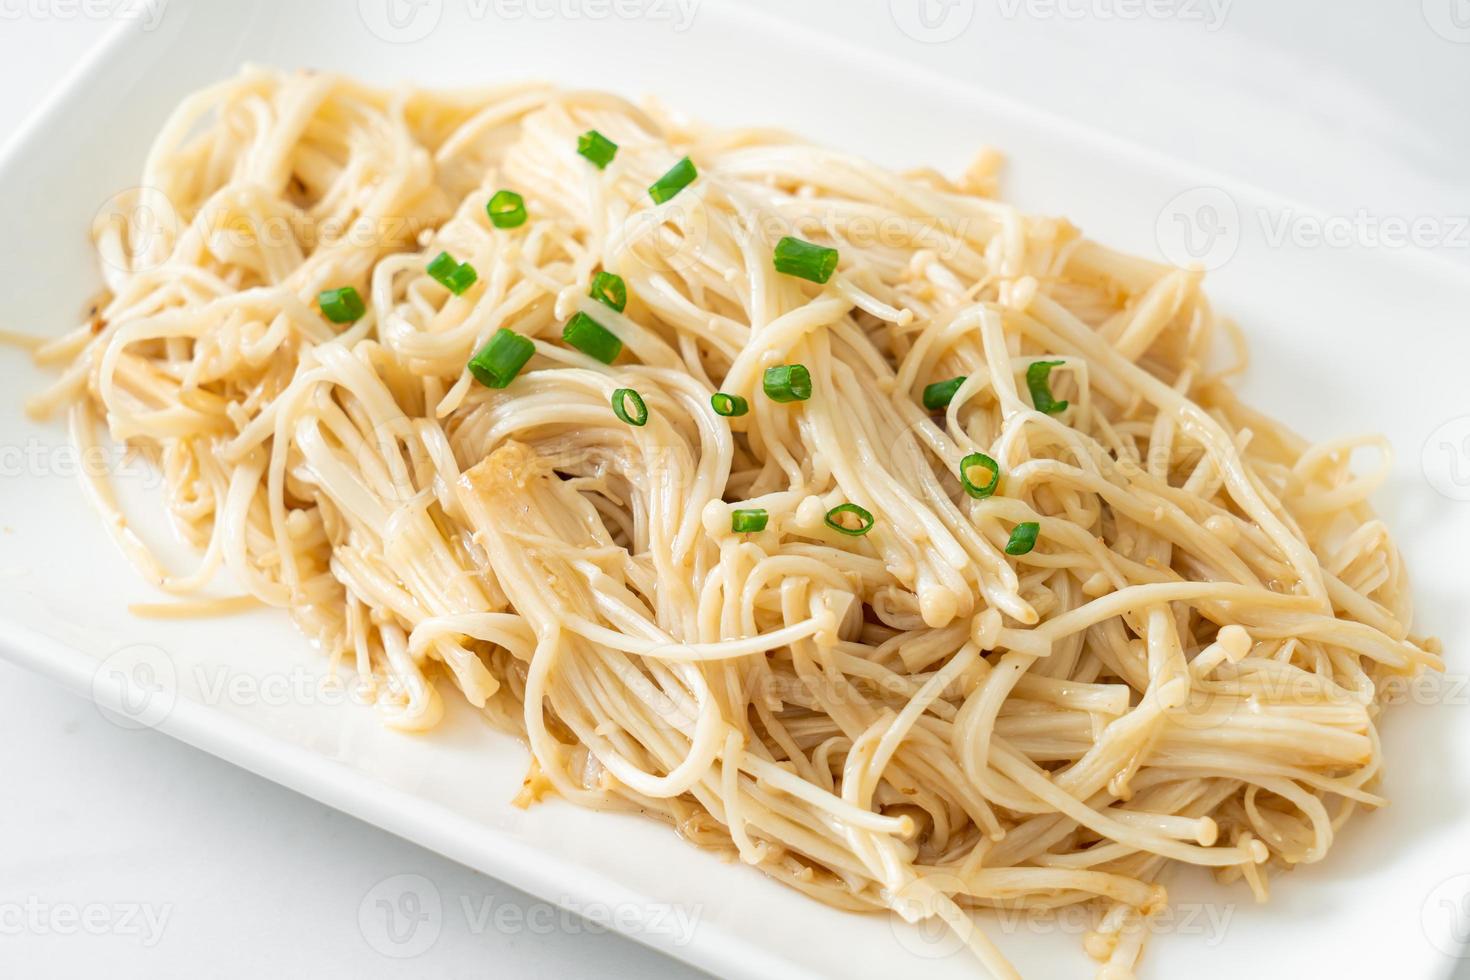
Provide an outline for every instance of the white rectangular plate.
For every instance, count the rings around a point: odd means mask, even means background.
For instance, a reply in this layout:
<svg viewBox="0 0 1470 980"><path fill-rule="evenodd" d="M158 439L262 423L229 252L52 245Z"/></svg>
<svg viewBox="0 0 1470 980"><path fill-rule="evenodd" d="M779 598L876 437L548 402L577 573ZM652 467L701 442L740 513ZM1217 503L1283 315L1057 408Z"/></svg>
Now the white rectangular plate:
<svg viewBox="0 0 1470 980"><path fill-rule="evenodd" d="M672 20L495 18L492 6L431 0L399 9L439 19L425 39L402 44L424 24L384 28L387 0L329 4L173 0L157 30L124 29L82 67L0 160L0 282L4 327L54 335L76 322L98 280L85 231L102 202L137 181L147 144L179 97L252 61L342 71L375 83L474 84L529 77L658 97L694 115L724 123L778 125L898 167L932 165L957 173L984 142L1011 156L1006 195L1027 208L1071 216L1095 239L1151 255L1180 230L1220 230L1237 250L1214 278L1213 297L1247 329L1255 359L1246 388L1255 404L1315 439L1381 430L1399 450L1392 478L1378 500L1414 572L1423 630L1445 638L1451 674L1462 679L1470 577L1470 334L1464 320L1470 285L1463 271L1414 253L1271 245L1265 232L1285 205L1258 191L1151 156L869 53L857 52L717 0L705 0L686 31ZM116 552L83 500L60 426L26 421L19 402L46 382L23 354L3 350L0 454L0 653L106 703L119 697L105 659L140 644L161 650L179 695L158 726L181 739L536 894L578 909L597 902L652 914L619 923L633 936L723 976L976 977L977 965L878 917L841 914L680 842L667 828L630 817L593 814L553 801L524 813L508 804L525 774L526 751L461 708L436 733L415 737L382 730L370 710L291 688L321 661L278 612L181 623L132 618L125 606L158 599ZM1448 683L1391 713L1384 730L1391 808L1354 819L1324 863L1275 880L1271 904L1255 907L1242 885L1226 889L1187 875L1170 884L1175 900L1194 910L1162 926L1145 959L1146 976L1448 976L1470 924L1463 901L1470 878L1470 721L1460 684ZM1046 977L1090 974L1076 927L1026 920L990 926L1025 974ZM146 474L126 466L122 478L136 513L157 509ZM661 903L699 916L692 940L654 921ZM805 84L822 99L792 97Z"/></svg>

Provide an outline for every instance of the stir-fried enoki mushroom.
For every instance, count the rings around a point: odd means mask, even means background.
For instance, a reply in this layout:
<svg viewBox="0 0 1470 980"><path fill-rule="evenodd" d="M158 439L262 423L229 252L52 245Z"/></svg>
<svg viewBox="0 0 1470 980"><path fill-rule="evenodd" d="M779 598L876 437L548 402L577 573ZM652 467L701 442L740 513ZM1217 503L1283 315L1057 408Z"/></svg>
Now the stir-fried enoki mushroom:
<svg viewBox="0 0 1470 980"><path fill-rule="evenodd" d="M142 573L193 611L236 608L239 597L207 598L221 571L249 598L284 609L373 695L388 724L430 730L452 691L528 742L534 761L521 803L552 793L585 806L641 810L829 904L948 923L996 975L1014 974L971 912L1086 904L1097 926L1085 945L1110 979L1130 975L1171 866L1205 866L1265 897L1267 872L1321 859L1353 810L1380 805L1377 723L1386 683L1440 666L1435 643L1413 636L1405 568L1367 499L1388 470L1381 440L1311 444L1238 402L1210 354L1221 325L1192 273L1123 255L994 199L993 153L955 183L926 170L904 175L767 130L709 130L602 94L528 85L459 93L375 90L334 76L253 70L187 100L157 139L138 190L118 197L94 228L109 292L87 323L36 352L63 372L32 408L66 412L79 445L96 445L100 426L162 467L173 524L204 553L198 569L167 569L129 525L103 475L83 477L111 533ZM1353 466L1367 448L1386 462L1371 472Z"/></svg>

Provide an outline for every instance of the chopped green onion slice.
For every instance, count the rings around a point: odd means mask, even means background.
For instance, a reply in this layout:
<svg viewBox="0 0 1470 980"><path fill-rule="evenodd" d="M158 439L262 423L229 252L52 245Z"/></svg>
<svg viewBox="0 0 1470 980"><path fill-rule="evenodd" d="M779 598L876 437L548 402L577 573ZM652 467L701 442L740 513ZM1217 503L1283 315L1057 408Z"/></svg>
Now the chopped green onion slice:
<svg viewBox="0 0 1470 980"><path fill-rule="evenodd" d="M744 397L718 392L711 396L711 403L716 414L726 417L735 417L742 416L748 413L749 407L748 401Z"/></svg>
<svg viewBox="0 0 1470 980"><path fill-rule="evenodd" d="M1014 528L1004 549L1006 554L1015 556L1024 555L1032 551L1036 544L1039 528L1039 522L1024 522L1019 524Z"/></svg>
<svg viewBox="0 0 1470 980"><path fill-rule="evenodd" d="M994 459L983 453L976 452L965 456L960 463L959 478L967 494L976 499L988 498L995 493L1000 479L1000 468ZM970 471L977 467L984 467L989 473L988 482L980 485L971 480Z"/></svg>
<svg viewBox="0 0 1470 980"><path fill-rule="evenodd" d="M592 163L599 169L604 169L614 159L619 146L595 130L590 130L580 136L578 140L577 152Z"/></svg>
<svg viewBox="0 0 1470 980"><path fill-rule="evenodd" d="M621 352L623 345L620 339L585 313L579 311L565 325L562 335L563 340L576 349L606 364L611 364Z"/></svg>
<svg viewBox="0 0 1470 980"><path fill-rule="evenodd" d="M458 264L448 252L441 252L425 267L428 274L442 284L449 275L457 268Z"/></svg>
<svg viewBox="0 0 1470 980"><path fill-rule="evenodd" d="M458 263L446 252L442 252L426 266L429 275L456 295L462 295L477 279L477 272L467 263Z"/></svg>
<svg viewBox="0 0 1470 980"><path fill-rule="evenodd" d="M853 503L846 503L836 506L827 512L824 519L827 526L843 534L851 536L861 536L866 534L874 527L875 519L871 512ZM859 523L858 527L850 527L841 522L840 518L847 514L852 514L858 518Z"/></svg>
<svg viewBox="0 0 1470 980"><path fill-rule="evenodd" d="M959 376L948 380L929 384L924 388L922 396L922 403L925 409L933 412L947 408L957 392L967 379L967 376Z"/></svg>
<svg viewBox="0 0 1470 980"><path fill-rule="evenodd" d="M508 386L534 354L535 346L531 340L506 328L500 328L491 339L468 363L468 369L479 382L489 388L502 389Z"/></svg>
<svg viewBox="0 0 1470 980"><path fill-rule="evenodd" d="M835 249L810 243L787 235L780 240L774 251L774 266L778 272L825 285L837 267L839 252Z"/></svg>
<svg viewBox="0 0 1470 980"><path fill-rule="evenodd" d="M449 276L445 284L454 294L461 295L477 281L477 271L467 263L461 263Z"/></svg>
<svg viewBox="0 0 1470 980"><path fill-rule="evenodd" d="M763 387L767 396L775 401L783 403L808 400L813 392L811 379L808 369L799 363L791 365L778 365L766 369L763 378Z"/></svg>
<svg viewBox="0 0 1470 980"><path fill-rule="evenodd" d="M1050 372L1053 367L1063 365L1063 360L1033 362L1027 369L1026 375L1027 385L1036 409L1046 414L1058 414L1067 408L1070 403L1066 400L1055 400L1051 392L1049 382Z"/></svg>
<svg viewBox="0 0 1470 980"><path fill-rule="evenodd" d="M528 217L522 195L512 191L503 189L496 192L489 201L486 208L491 223L497 228L506 229L518 227L524 224Z"/></svg>
<svg viewBox="0 0 1470 980"><path fill-rule="evenodd" d="M340 288L323 291L318 296L319 305L325 317L333 323L344 324L355 322L365 314L365 304L356 289L350 285Z"/></svg>
<svg viewBox="0 0 1470 980"><path fill-rule="evenodd" d="M661 204L671 199L697 178L697 171L691 160L686 156L679 161L667 172L648 188L649 195L656 203Z"/></svg>
<svg viewBox="0 0 1470 980"><path fill-rule="evenodd" d="M764 509L738 509L733 511L731 524L733 533L752 533L766 530L769 518L768 512Z"/></svg>
<svg viewBox="0 0 1470 980"><path fill-rule="evenodd" d="M603 271L597 273L592 282L588 295L619 313L626 309L627 297L626 286L623 279L617 275Z"/></svg>
<svg viewBox="0 0 1470 980"><path fill-rule="evenodd" d="M648 417L648 411L644 401L637 391L629 388L619 388L612 395L611 404L614 412L620 420L628 424L641 427L646 424ZM633 410L631 415L627 408L627 403L631 403Z"/></svg>

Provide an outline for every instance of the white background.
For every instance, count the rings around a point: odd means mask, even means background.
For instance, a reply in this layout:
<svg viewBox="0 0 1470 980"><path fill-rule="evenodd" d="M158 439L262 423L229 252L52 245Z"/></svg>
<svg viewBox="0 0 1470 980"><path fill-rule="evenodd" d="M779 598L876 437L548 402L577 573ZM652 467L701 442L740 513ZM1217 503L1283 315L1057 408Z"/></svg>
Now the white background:
<svg viewBox="0 0 1470 980"><path fill-rule="evenodd" d="M150 731L121 731L80 701L0 661L0 977L289 976L335 977L691 975L691 971L616 936L595 933L523 894ZM992 89L1275 190L1330 214L1452 218L1470 213L1470 118L1463 110L1470 84L1470 42L1470 6L1465 0L1292 0L1235 0L1216 26L1208 3L1178 5L1178 16L1124 20L1116 1L929 0L943 31L965 27L947 44L918 44L896 31L887 0L752 1L838 35L984 83ZM0 0L0 138L8 138L32 107L112 23L72 13L64 0ZM377 953L357 928L358 910L376 883L401 873L423 875L437 888L447 910L437 942L417 959L396 962ZM139 935L39 935L32 926L17 932L3 910L34 898L48 908L144 905L168 917L158 943ZM526 913L521 926L481 928L459 909L463 898L475 912L509 903ZM1439 249L1451 262L1470 263L1470 246L1446 241ZM0 326L55 331L63 324L7 324L0 303ZM1038 33L1051 55L1044 62L1014 52L1034 52ZM1252 140L1241 143L1239 119L1251 119ZM1463 33L1448 16L1459 3Z"/></svg>

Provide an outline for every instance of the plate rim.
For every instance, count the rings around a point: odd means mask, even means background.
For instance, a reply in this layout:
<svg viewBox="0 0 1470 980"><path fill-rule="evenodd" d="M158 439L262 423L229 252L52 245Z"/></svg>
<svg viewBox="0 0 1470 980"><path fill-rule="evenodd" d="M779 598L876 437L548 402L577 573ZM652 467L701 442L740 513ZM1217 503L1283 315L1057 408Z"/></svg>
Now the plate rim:
<svg viewBox="0 0 1470 980"><path fill-rule="evenodd" d="M450 859L575 912L567 900L592 890L602 902L621 894L636 908L653 904L653 896L640 894L595 868L548 851L527 849L501 830L373 778L300 745L275 737L243 720L182 697L170 713L154 730ZM1324 211L1244 179L1103 130L897 56L731 0L702 0L703 4L768 31L775 28L826 49L845 63L860 57L872 71L941 86L996 113L1014 117L1080 147L1105 151L1153 170L1163 170L1305 214L1324 215ZM144 42L135 24L122 21L97 40L0 145L0 186L31 152L44 152L45 130L70 106L82 100L95 77ZM728 977L819 976L715 922L701 921L699 939L681 947L654 930L638 927L647 921L633 915L627 925L611 924L614 931L683 963ZM0 658L52 681L104 709L117 708L92 683L97 660L81 650L10 620L0 619ZM1399 263L1463 289L1470 289L1470 269L1436 253L1413 248L1379 253L1378 261ZM248 0L249 7L276 15L289 9L285 0ZM171 4L184 9L197 0L171 0Z"/></svg>

